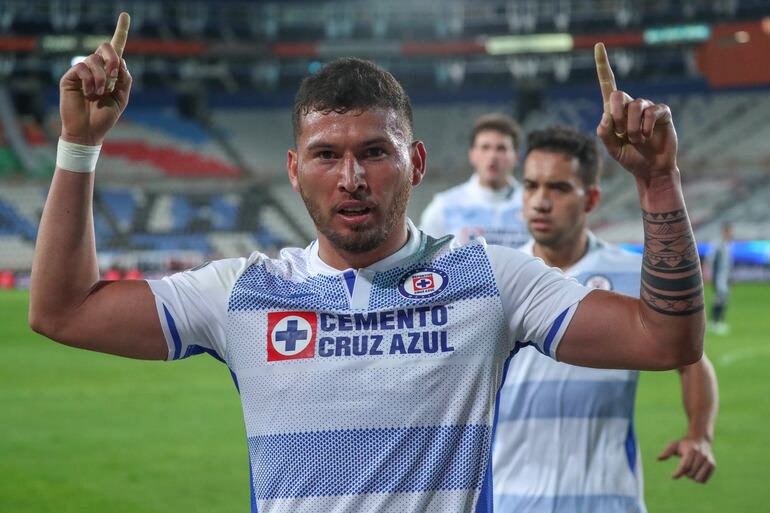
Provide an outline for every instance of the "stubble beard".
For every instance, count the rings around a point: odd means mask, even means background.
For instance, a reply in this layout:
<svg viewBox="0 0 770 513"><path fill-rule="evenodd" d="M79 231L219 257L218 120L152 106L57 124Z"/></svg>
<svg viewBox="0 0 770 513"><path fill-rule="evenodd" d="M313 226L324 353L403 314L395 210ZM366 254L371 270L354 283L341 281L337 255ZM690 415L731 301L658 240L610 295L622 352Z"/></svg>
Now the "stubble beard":
<svg viewBox="0 0 770 513"><path fill-rule="evenodd" d="M540 235L536 235L530 230L530 234L536 243L541 246L546 247L550 249L557 249L560 245L561 239L562 234L558 233L554 233L550 235L546 236Z"/></svg>
<svg viewBox="0 0 770 513"><path fill-rule="evenodd" d="M575 224L577 225L566 227L556 227L559 229L553 230L547 235L537 235L530 230L530 234L537 244L545 248L556 251L560 250L566 247L572 247L579 239L582 232L585 228L585 224Z"/></svg>
<svg viewBox="0 0 770 513"><path fill-rule="evenodd" d="M299 191L306 208L318 231L339 249L351 253L364 253L374 250L385 242L397 227L398 222L403 217L410 196L411 184L405 179L395 193L389 208L380 223L374 222L352 227L350 232L344 234L334 230L331 226L331 220L335 214L331 212L324 212L318 204L306 193L300 183ZM351 199L362 201L366 200L366 194L360 191L350 194Z"/></svg>

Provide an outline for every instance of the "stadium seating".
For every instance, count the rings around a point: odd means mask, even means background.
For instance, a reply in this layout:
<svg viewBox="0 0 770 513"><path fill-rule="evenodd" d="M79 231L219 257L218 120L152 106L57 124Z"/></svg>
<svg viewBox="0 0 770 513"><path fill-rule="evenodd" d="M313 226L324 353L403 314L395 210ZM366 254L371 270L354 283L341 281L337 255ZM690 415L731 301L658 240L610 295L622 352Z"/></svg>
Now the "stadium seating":
<svg viewBox="0 0 770 513"><path fill-rule="evenodd" d="M163 109L144 108L140 105L130 110L111 135L99 160L94 212L98 247L105 264L120 263L123 267L140 263L163 267L176 255L185 262L225 256L244 255L257 248L271 252L286 244L303 246L315 230L299 196L289 187L285 173L286 149L294 145L289 108L221 108L212 110L211 123L217 138L203 126ZM770 118L770 93L761 90L722 92L673 90L660 95L674 110L680 137L680 163L691 218L699 240L714 239L723 220L733 221L738 239L770 239L770 225L764 220L770 199L770 144L770 128L763 121ZM414 108L415 132L429 148L428 173L422 185L414 191L408 214L416 221L434 194L468 178L470 171L467 161L468 134L472 120L485 112L510 110L508 104L479 100L447 104L417 103ZM0 146L0 269L29 270L36 228L45 195L47 180L24 179L12 149ZM610 165L602 182L603 200L591 218L593 230L605 239L618 242L642 242L635 186L629 176ZM555 123L572 124L591 132L602 108L591 89L561 90L545 93L554 96L522 121L527 130ZM54 148L38 125L26 123L23 128L30 150L42 161L53 162ZM233 163L231 148L250 171L256 171L272 185L257 185ZM48 132L59 130L52 112ZM253 195L264 189L270 201ZM220 136L230 148L220 144Z"/></svg>

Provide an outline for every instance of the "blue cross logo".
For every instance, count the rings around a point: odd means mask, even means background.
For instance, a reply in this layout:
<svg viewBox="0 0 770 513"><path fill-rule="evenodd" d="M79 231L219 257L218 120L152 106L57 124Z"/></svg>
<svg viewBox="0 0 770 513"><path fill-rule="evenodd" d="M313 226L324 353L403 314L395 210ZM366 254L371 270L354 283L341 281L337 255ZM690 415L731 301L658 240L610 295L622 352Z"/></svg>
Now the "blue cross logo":
<svg viewBox="0 0 770 513"><path fill-rule="evenodd" d="M421 288L425 288L429 286L432 282L424 277L416 282L416 285Z"/></svg>
<svg viewBox="0 0 770 513"><path fill-rule="evenodd" d="M298 320L288 320L286 330L282 331L277 331L275 334L275 342L281 341L285 342L285 352L292 352L296 350L297 341L302 341L308 339L308 334L307 330L298 330Z"/></svg>

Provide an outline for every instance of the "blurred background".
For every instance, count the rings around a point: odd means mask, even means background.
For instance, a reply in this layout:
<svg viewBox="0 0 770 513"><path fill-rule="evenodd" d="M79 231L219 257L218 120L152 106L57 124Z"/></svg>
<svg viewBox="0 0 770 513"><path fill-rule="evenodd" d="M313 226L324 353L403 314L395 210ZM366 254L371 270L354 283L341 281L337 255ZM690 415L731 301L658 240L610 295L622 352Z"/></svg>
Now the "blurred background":
<svg viewBox="0 0 770 513"><path fill-rule="evenodd" d="M285 173L286 150L293 145L289 109L299 81L333 57L352 55L375 60L403 82L415 105L415 136L425 141L429 152L427 180L415 192L409 213L415 220L434 193L466 179L471 171L467 162L468 135L475 116L491 111L508 112L528 130L559 121L592 132L602 112L591 52L595 41L605 41L621 88L671 105L681 139L680 161L691 218L705 257L722 221L734 223L739 280L770 280L770 143L770 3L766 0L492 0L356 2L346 1L162 1L0 0L0 269L3 287L27 285L37 224L54 164L59 125L57 80L78 56L86 55L112 34L117 12L127 9L133 18L125 57L135 81L127 112L106 141L98 167L95 220L101 267L108 277L132 277L186 268L208 259L248 254L256 249L270 253L287 244L305 246L315 233L299 198L290 190ZM635 188L626 175L608 163L603 184L604 202L591 219L597 234L613 242L639 244L642 238Z"/></svg>
<svg viewBox="0 0 770 513"><path fill-rule="evenodd" d="M239 401L227 369L207 357L175 365L133 361L64 348L30 332L26 321L29 275L38 221L53 171L58 134L58 80L69 66L111 36L119 11L127 10L133 18L125 56L134 79L130 103L118 126L109 134L98 162L94 206L99 261L104 279L155 277L215 258L247 255L256 249L272 254L285 245L306 245L315 234L303 204L287 184L285 154L293 144L289 110L299 81L333 57L354 56L371 59L392 72L405 86L414 104L415 136L427 142L429 174L414 193L409 215L415 220L435 193L468 179L467 145L473 119L492 110L511 114L526 130L563 122L593 133L603 109L591 51L596 41L606 42L619 86L631 94L670 104L681 141L679 160L688 208L703 258L708 255L724 221L734 227L735 286L727 315L732 331L725 337L708 332L705 345L720 378L721 408L714 445L718 470L707 486L669 479L677 462L655 463L655 456L686 429L676 373L644 373L636 406L648 507L654 513L767 511L770 495L766 484L770 458L766 426L770 411L767 371L770 355L770 165L770 0L392 0L388 1L0 0L0 290L0 324L0 512L210 513L248 510L248 466ZM628 175L606 161L602 204L589 218L597 235L638 249L643 238L636 189Z"/></svg>

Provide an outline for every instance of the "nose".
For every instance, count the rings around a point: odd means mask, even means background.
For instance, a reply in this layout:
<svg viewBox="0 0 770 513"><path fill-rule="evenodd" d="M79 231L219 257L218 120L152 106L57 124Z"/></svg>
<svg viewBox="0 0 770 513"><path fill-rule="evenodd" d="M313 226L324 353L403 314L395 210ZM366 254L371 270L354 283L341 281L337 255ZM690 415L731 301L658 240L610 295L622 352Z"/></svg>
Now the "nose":
<svg viewBox="0 0 770 513"><path fill-rule="evenodd" d="M339 186L340 189L352 193L359 189L366 189L366 183L365 170L354 156L350 155L346 155L340 163Z"/></svg>
<svg viewBox="0 0 770 513"><path fill-rule="evenodd" d="M535 211L543 213L546 213L551 211L553 204L551 199L546 189L544 188L539 188L534 194L532 198L532 204Z"/></svg>

